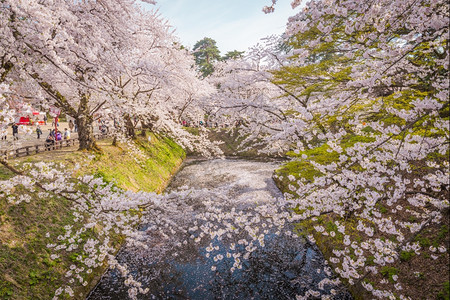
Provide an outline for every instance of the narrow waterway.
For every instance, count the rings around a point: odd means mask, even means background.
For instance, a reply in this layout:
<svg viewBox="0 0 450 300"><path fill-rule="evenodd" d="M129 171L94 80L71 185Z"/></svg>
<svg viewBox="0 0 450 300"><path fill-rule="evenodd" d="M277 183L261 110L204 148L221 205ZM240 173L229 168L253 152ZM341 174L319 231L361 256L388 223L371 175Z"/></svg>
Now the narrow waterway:
<svg viewBox="0 0 450 300"><path fill-rule="evenodd" d="M294 227L286 222L286 214L279 204L283 202L282 195L272 179L272 173L279 166L279 162L263 162L227 159L225 160L188 161L186 165L175 177L168 190L168 210L154 209L148 223L141 228L154 238L148 247L128 246L123 248L117 256L119 262L126 265L134 279L142 284L141 288L149 290L146 294L138 294L137 299L296 299L296 296L329 295L329 299L352 299L339 285L332 284L333 275L317 248L295 234ZM87 299L127 299L129 288L117 270L109 270Z"/></svg>

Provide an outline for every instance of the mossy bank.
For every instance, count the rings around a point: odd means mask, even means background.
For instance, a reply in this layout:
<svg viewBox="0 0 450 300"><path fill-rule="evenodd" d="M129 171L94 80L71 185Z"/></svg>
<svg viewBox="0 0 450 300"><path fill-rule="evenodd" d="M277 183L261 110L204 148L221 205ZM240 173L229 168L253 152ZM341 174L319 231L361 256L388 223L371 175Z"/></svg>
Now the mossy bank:
<svg viewBox="0 0 450 300"><path fill-rule="evenodd" d="M383 266L378 266L378 274L368 272L354 285L348 285L349 290L355 299L370 299L375 298L361 286L361 282L372 285L376 289L382 281L385 285L392 285L391 290L396 290L395 285L399 283L402 287L401 293L412 299L449 299L449 280L448 276L449 262L449 250L436 258L430 249L436 248L440 245L449 245L449 216L447 211L442 222L431 224L417 235L411 237L413 242L418 242L422 250L419 256L413 251L400 251L398 259L394 263ZM335 256L332 250L342 250L344 243L344 235L338 231L336 220L347 228L346 234L350 236L352 240L359 242L363 240L364 236L357 228L360 218L354 214L349 214L342 217L332 212L302 221L297 224L298 232L305 236L313 235L318 247L327 260ZM298 197L295 193L296 187L295 181L302 180L308 182L313 181L315 177L324 175L314 167L311 161L321 164L329 164L339 159L338 155L329 152L328 144L323 145L297 154L289 153L294 159L275 171L274 178L277 185L282 192ZM384 203L379 202L376 207L388 218L402 222L419 222L414 217L406 213L411 205L407 203L401 203L405 209L394 212ZM383 241L390 240L395 241L395 236L376 232L373 236ZM376 266L375 257L368 252L365 256L366 266ZM348 140L349 146L361 139L359 136ZM315 230L315 226L325 228L323 234ZM342 268L340 264L334 264L330 262L333 268L337 267ZM307 155L308 160L302 158L302 154ZM350 257L355 258L354 253L349 253ZM294 181L288 178L294 176ZM334 232L333 236L327 233ZM345 284L349 281L344 279Z"/></svg>
<svg viewBox="0 0 450 300"><path fill-rule="evenodd" d="M28 203L22 202L17 205L10 204L6 198L0 198L0 299L51 299L56 289L67 281L64 274L75 259L74 255L67 255L55 260L50 259L51 252L46 245L52 242L46 235L57 236L63 232L65 226L73 224L73 218L70 202L50 197L44 199L37 197ZM172 177L176 173L185 157L185 153L183 149L171 140L160 136L150 135L150 138L138 139L131 148L127 145L111 146L111 140L105 140L98 142L103 152L99 153L82 152L70 149L46 153L10 161L10 164L20 169L25 163L34 163L42 161L63 164L65 168L72 169L78 164L82 165L72 176L87 174L103 177L106 181L115 181L118 186L124 189L135 191L162 192ZM83 299L95 284L107 266L95 269L86 279L90 284L75 289L75 299ZM5 180L14 174L0 167L0 180ZM119 249L123 237L117 234L112 243ZM21 194L19 190L13 193Z"/></svg>

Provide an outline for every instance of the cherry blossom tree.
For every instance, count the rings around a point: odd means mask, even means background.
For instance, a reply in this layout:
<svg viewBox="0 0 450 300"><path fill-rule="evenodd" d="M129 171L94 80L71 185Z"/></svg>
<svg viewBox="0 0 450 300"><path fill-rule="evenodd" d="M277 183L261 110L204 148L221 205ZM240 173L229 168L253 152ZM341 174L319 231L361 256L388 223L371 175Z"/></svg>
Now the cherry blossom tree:
<svg viewBox="0 0 450 300"><path fill-rule="evenodd" d="M272 70L274 84L284 89L284 102L289 106L284 134L277 135L283 141L291 141L297 167L310 166L312 174L308 177L302 169L293 170L287 178L278 177L280 181L284 180L294 196L291 200L293 208L300 212L300 219L317 221L320 216L333 214L337 230L318 225L314 226L316 234L335 237L338 233L343 235L343 247L334 251L330 260L335 266L335 271L352 284L362 284L367 291L378 297L387 297L402 294L400 281L391 289L386 281L373 285L363 280L368 276L380 272L381 268L397 261L401 252L430 253L434 260L438 258L435 247L423 250L415 238L422 232L435 224L442 224L448 214L449 172L448 150L449 140L448 66L449 50L448 32L449 8L443 1L380 1L373 3L366 1L309 1L302 10L289 19L286 35L291 55L278 70ZM354 237L355 232L344 220L353 216L358 219L357 236L364 239L358 242ZM405 219L394 220L400 214L418 216L417 222L410 222ZM370 266L364 262L369 255L375 256L374 265ZM323 154L318 161L320 150L328 154L326 160ZM446 252L446 245L440 245L441 252ZM301 1L293 1L292 6L297 7ZM265 8L266 12L274 11L272 7ZM260 114L255 118L264 123Z"/></svg>
<svg viewBox="0 0 450 300"><path fill-rule="evenodd" d="M275 85L270 82L271 74L267 71L271 68L265 64L265 55L261 55L260 49L255 47L249 56L239 59L228 60L220 62L215 65L215 72L207 79L217 87L217 92L212 95L209 101L209 105L211 110L212 121L221 124L227 124L232 127L236 124L245 123L245 133L250 135L247 139L257 139L263 134L267 139L269 135L268 131L275 135L280 130L279 125L279 121L284 118L283 103L273 99L282 95L280 90ZM255 114L260 114L260 118L254 118Z"/></svg>
<svg viewBox="0 0 450 300"><path fill-rule="evenodd" d="M270 39L265 47L257 47L245 58L217 63L216 74L207 79L217 88L214 94L205 82L194 80L184 52L171 45L168 29L156 19L150 19L159 31L135 36L139 26L129 24L129 16L148 16L136 9L133 1L52 2L56 5L42 5L38 2L21 3L6 0L2 2L2 33L7 38L0 40L2 97L16 84L39 86L51 99L47 103L58 105L68 114L76 117L82 128L91 126L94 113L104 108L131 117L136 115L159 130L175 136L186 145L193 142L179 125L179 116L187 113L202 114L201 107L190 107L191 101L210 94L208 111L214 109L216 120L242 121L241 132L249 135L247 140L266 141L268 151L291 151L290 174L276 174L277 181L285 183L291 193L283 200L264 205L244 214L227 210L207 197L222 199L223 195L209 195L204 191L187 190L167 195L125 192L92 176L73 178L66 172L40 163L26 174L2 161L16 176L0 184L1 192L11 203L27 202L37 188L43 197L51 194L72 201L78 227L68 227L56 242L47 246L55 251L54 257L81 247L85 252L67 272L69 283L56 291L56 297L64 291L70 295L75 281L86 284L82 276L106 261L121 272L130 288L130 296L147 292L114 257L115 250L109 243L111 235L118 232L124 234L128 243L146 249L158 238L150 232L139 232L135 228L145 220L172 247L183 241L171 240L171 232L182 232L197 243L204 238L246 233L253 242L242 257L250 257L255 241L264 246L264 234L256 235L256 228L265 217L281 229L286 222L308 222L314 233L307 238L314 243L315 237L335 238L338 243L329 259L334 271L350 285L360 285L375 297L408 298L399 277L392 278L394 284L384 281L372 283L366 279L399 260L401 253L429 254L432 260L448 255L448 245L441 244L425 249L415 238L425 230L442 222L448 214L449 176L448 31L449 9L444 1L311 1L289 20L284 41ZM181 212L190 211L183 201L195 194L208 200L209 211L198 217L206 223L187 228ZM100 235L84 241L79 236L94 228L102 228ZM146 52L139 39L157 43ZM18 184L24 189L24 196L11 195ZM209 219L224 221L213 231ZM130 40L141 46L134 53ZM235 268L240 266L240 254L236 254ZM330 218L327 227L319 222L326 217ZM2 109L2 118L8 118L8 109ZM196 142L202 149L206 144L200 139ZM144 107L142 113L135 113L137 107ZM308 295L321 295L316 291L308 291ZM295 9L301 1L293 1L292 5ZM275 0L266 10L273 11Z"/></svg>
<svg viewBox="0 0 450 300"><path fill-rule="evenodd" d="M148 46L152 49L157 49L162 45L167 49L171 40L167 24L157 16L156 12L143 11L136 1L92 1L68 3L64 1L52 3L5 3L2 12L2 19L6 25L5 36L9 36L9 44L1 45L4 52L2 63L2 81L14 69L23 80L32 81L36 86L27 90L37 90L37 85L46 95L43 105L59 107L64 113L74 118L79 130L80 149L88 149L95 148L92 126L95 114L108 105L118 108L113 102L118 100L116 87L110 79L125 76L124 70L132 70L131 62L127 69L123 66L128 63L125 56L135 52L145 52ZM148 65L153 65L153 77L157 78L164 73L164 58L153 53L152 61L144 62ZM152 38L146 40L149 45L142 45L142 37L145 33ZM138 40L141 39L139 46L130 51ZM13 61L20 61L20 64L14 65ZM161 48L158 53L164 53Z"/></svg>
<svg viewBox="0 0 450 300"><path fill-rule="evenodd" d="M105 105L110 111L122 113L118 115L114 114L116 119L120 119L124 126L127 136L132 138L136 136L135 130L139 122L144 133L148 129L156 133L162 133L173 138L186 148L200 150L216 148L203 135L201 144L197 136L193 136L181 128L181 118L200 118L204 113L202 109L200 100L213 91L208 82L200 80L198 74L194 68L193 56L186 50L180 47L175 36L169 31L169 26L163 25L134 35L135 41L129 51L124 51L121 59L123 72L116 77L107 75L106 80L116 89L112 96L116 99Z"/></svg>

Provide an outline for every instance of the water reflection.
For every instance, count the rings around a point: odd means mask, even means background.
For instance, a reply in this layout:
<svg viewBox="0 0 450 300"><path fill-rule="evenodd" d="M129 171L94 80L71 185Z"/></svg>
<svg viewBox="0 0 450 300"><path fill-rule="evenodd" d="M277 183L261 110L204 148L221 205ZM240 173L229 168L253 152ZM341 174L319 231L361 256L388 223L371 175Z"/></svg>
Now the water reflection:
<svg viewBox="0 0 450 300"><path fill-rule="evenodd" d="M289 234L290 230L281 231L273 226L267 229L264 239L264 248L257 242L249 241L253 249L246 258L240 256L250 244L241 242L244 237L239 235L216 237L212 240L203 239L199 241L182 234L176 238L180 241L176 247L165 247L164 242L158 243L158 234L149 223L141 228L155 235L153 246L145 251L135 249L131 247L124 247L118 255L118 260L126 263L135 279L140 282L144 288L149 288L150 292L144 295L139 295L137 299L295 299L296 295L303 295L310 289L320 291L319 283L326 278L332 278L331 272L316 248L297 236ZM256 205L273 201L273 197L281 196L270 177L278 163L271 163L225 160L215 160L191 164L186 167L179 173L171 184L171 190L186 186L219 191L228 201L218 200L224 209L251 211ZM127 287L116 270L110 270L91 294L89 299L128 299ZM208 209L203 199L195 199L186 201L193 212L200 213ZM327 294L331 293L331 289L337 290L332 299L350 299L349 295L333 286L323 285L321 292ZM185 228L201 226L198 219L193 218L191 224L183 224Z"/></svg>

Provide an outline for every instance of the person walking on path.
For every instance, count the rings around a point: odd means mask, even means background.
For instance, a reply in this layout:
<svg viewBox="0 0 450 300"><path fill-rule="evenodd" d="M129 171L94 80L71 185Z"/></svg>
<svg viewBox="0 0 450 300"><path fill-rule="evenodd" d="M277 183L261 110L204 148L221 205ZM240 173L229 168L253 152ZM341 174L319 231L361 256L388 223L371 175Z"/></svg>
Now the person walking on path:
<svg viewBox="0 0 450 300"><path fill-rule="evenodd" d="M17 140L19 139L18 132L18 127L16 123L13 123L12 127L13 135L13 140Z"/></svg>
<svg viewBox="0 0 450 300"><path fill-rule="evenodd" d="M69 120L69 128L71 132L73 132L74 126L74 124L72 120Z"/></svg>
<svg viewBox="0 0 450 300"><path fill-rule="evenodd" d="M52 121L52 127L59 127L59 121L57 117L55 117Z"/></svg>
<svg viewBox="0 0 450 300"><path fill-rule="evenodd" d="M36 128L37 138L40 139L40 135L42 134L42 131L39 124L38 124Z"/></svg>

